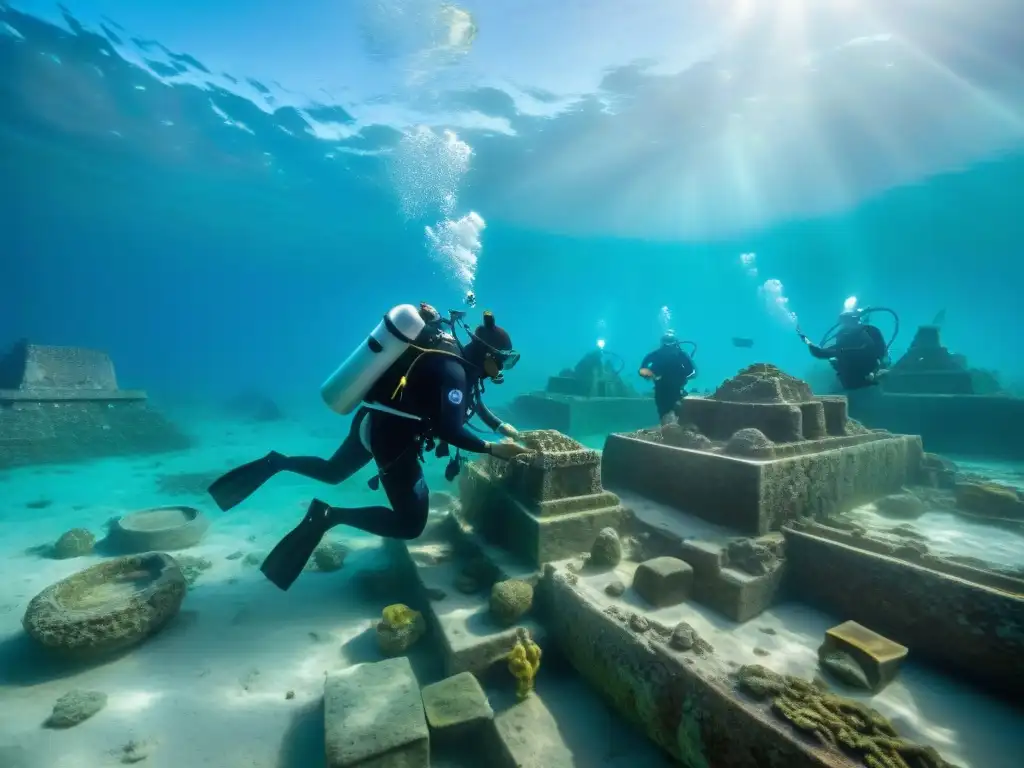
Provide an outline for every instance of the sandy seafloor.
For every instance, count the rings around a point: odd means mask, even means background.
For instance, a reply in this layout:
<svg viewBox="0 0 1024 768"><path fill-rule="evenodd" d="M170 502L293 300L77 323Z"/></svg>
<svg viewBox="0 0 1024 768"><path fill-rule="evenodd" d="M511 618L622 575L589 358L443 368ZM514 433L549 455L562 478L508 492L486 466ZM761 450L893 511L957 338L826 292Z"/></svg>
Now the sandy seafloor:
<svg viewBox="0 0 1024 768"><path fill-rule="evenodd" d="M278 476L242 506L223 514L205 496L165 488L183 473L216 473L276 449L287 453L329 456L348 429L343 421L240 423L205 417L196 431L197 448L180 453L0 472L0 761L1 768L101 768L120 765L124 746L134 741L148 768L312 768L323 764L322 688L325 671L380 658L371 629L385 604L403 599L401 594L371 600L355 586L356 572L388 564L374 537L334 531L331 536L352 549L343 569L335 573L304 573L289 592L281 593L234 553L264 553L299 520L312 496L335 503L364 504L383 497L367 489L368 469L341 487L324 486L292 475ZM178 619L161 634L117 660L79 671L44 664L25 641L19 622L30 599L47 585L99 560L96 556L56 562L26 552L73 527L87 527L100 536L108 519L132 510L168 504L200 506L213 521L204 541L184 554L205 557L214 563L190 590ZM909 662L900 677L874 703L910 737L932 744L964 768L1017 768L1024 753L1024 714ZM669 763L650 742L614 717L596 695L572 675L542 668L537 692L559 723L560 735L581 767L637 768ZM742 663L760 663L781 672L813 675L815 649L825 629L840 620L802 608L782 605L737 631L729 622L694 612L688 619L720 652ZM73 688L104 691L109 705L95 717L69 730L57 731L41 727L57 698ZM426 639L410 655L422 685L440 678L439 656ZM443 460L429 460L427 473L433 490L454 490L442 479ZM441 766L478 766L471 754L453 755L434 762ZM777 630L771 637L757 630L764 625ZM754 646L770 652L767 657L753 655ZM602 439L585 440L598 448Z"/></svg>

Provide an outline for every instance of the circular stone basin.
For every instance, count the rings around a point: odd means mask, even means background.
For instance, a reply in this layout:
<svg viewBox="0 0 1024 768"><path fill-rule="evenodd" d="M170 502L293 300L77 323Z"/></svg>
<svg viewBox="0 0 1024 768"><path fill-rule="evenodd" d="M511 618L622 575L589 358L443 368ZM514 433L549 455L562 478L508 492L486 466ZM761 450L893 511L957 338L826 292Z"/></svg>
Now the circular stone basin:
<svg viewBox="0 0 1024 768"><path fill-rule="evenodd" d="M177 614L187 590L186 580L176 561L167 554L149 553L110 560L83 570L48 587L31 600L22 622L26 633L39 644L51 651L74 657L97 657L132 647L159 631Z"/></svg>
<svg viewBox="0 0 1024 768"><path fill-rule="evenodd" d="M194 546L203 538L209 525L208 519L197 509L185 506L165 506L136 511L123 516L112 524L110 534L116 548L122 552L129 553L178 550Z"/></svg>

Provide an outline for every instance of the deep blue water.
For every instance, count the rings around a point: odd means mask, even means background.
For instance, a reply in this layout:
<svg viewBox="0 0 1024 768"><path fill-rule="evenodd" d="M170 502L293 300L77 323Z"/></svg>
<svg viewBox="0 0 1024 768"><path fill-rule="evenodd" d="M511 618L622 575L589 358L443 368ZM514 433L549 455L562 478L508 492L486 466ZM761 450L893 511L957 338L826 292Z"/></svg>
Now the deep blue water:
<svg viewBox="0 0 1024 768"><path fill-rule="evenodd" d="M904 321L898 355L919 325L946 308L945 342L977 365L999 369L1010 383L1024 378L1016 336L1021 322L1024 157L1018 7L993 1L971 16L902 2L871 27L867 14L817 12L807 25L807 48L832 52L812 60L829 82L774 90L767 73L786 74L746 27L711 54L706 39L675 75L651 74L610 48L606 66L558 12L544 24L526 17L542 6L526 3L522 19L551 37L533 58L520 51L508 61L533 66L504 91L495 84L502 53L526 44L489 3L469 4L481 28L473 49L442 78L402 88L374 81L374 58L354 63L355 27L335 18L335 47L312 33L319 17L309 9L289 15L263 4L202 10L180 5L141 10L124 3L81 2L62 15L49 3L20 3L0 15L0 180L4 190L0 222L0 345L24 337L43 343L94 346L111 352L122 381L170 399L216 398L249 387L313 403L319 383L390 305L411 300L456 307L463 291L429 257L423 230L445 218L429 205L410 219L403 216L394 168L404 134L427 114L436 133L450 126L474 151L468 170L458 181L453 219L475 210L487 220L473 290L512 333L524 360L498 397L536 388L603 338L633 366L660 334L659 310L667 305L679 335L699 343L700 388L712 387L750 361L770 360L801 376L811 365L792 328L769 312L757 292L764 279L779 279L801 326L815 337L830 325L847 295L894 308ZM561 39L601 75L597 88L547 116L522 113L523 92L542 105L567 98L544 91L544 67L569 66L553 52ZM763 115L746 134L729 133L738 105L777 96L793 126L772 134ZM725 103L722 61L751 85L750 95ZM903 78L886 86L872 67L894 64ZM228 57L262 69L216 74ZM758 279L745 275L739 254L757 253ZM374 116L396 103L416 119ZM752 337L753 349L732 348L732 336ZM200 51L173 49L191 33ZM716 18L695 4L695 24ZM593 23L610 7L598 2L588 16ZM301 73L306 96L289 89ZM868 38L892 27L890 40Z"/></svg>

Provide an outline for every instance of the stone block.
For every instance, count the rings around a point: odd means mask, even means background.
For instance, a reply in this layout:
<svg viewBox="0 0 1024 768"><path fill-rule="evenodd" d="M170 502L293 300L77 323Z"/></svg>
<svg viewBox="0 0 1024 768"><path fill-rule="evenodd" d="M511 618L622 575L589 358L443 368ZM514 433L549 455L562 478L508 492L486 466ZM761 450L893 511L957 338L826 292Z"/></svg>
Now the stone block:
<svg viewBox="0 0 1024 768"><path fill-rule="evenodd" d="M327 768L430 768L429 734L419 687L411 666L406 656L373 663L360 664L327 675L324 698L326 759Z"/></svg>
<svg viewBox="0 0 1024 768"><path fill-rule="evenodd" d="M0 361L0 389L29 391L48 390L70 390L74 391L119 390L113 364L105 352L74 347L47 346L21 342L13 347Z"/></svg>
<svg viewBox="0 0 1024 768"><path fill-rule="evenodd" d="M658 608L679 604L689 597L693 583L693 570L690 565L679 559L671 557L659 557L643 562L636 570L633 583L634 590L650 604Z"/></svg>
<svg viewBox="0 0 1024 768"><path fill-rule="evenodd" d="M494 713L486 695L476 677L469 672L463 672L424 687L421 692L426 719L433 738L441 743L476 737L494 719Z"/></svg>
<svg viewBox="0 0 1024 768"><path fill-rule="evenodd" d="M726 568L715 576L697 579L694 585L693 596L696 601L708 606L734 621L742 623L754 618L770 607L774 603L782 584L785 564L770 572L760 575L752 575L736 569Z"/></svg>
<svg viewBox="0 0 1024 768"><path fill-rule="evenodd" d="M836 651L849 655L865 674L869 688L874 692L879 692L895 678L902 662L909 652L906 647L886 638L854 621L847 621L842 624L827 630L825 639L818 652L821 659Z"/></svg>
<svg viewBox="0 0 1024 768"><path fill-rule="evenodd" d="M604 447L602 477L609 486L636 492L652 500L701 517L745 535L761 535L778 530L787 521L803 518L818 519L836 515L890 493L897 492L917 474L923 450L918 437L881 433L862 436L859 443L821 451L773 459L749 459L666 445L626 435L609 435Z"/></svg>

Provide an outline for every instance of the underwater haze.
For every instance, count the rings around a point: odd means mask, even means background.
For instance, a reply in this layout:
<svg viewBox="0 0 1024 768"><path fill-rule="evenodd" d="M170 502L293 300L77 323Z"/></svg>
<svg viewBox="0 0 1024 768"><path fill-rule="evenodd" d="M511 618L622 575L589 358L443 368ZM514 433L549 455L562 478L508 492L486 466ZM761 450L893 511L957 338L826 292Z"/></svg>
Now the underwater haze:
<svg viewBox="0 0 1024 768"><path fill-rule="evenodd" d="M442 616L435 582L395 566L450 568L446 525L463 509L467 466L427 450L430 519L422 538L337 526L291 591L276 590L256 568L312 502L380 509L391 465L332 474L324 482L291 466L242 508L219 511L206 490L222 474L273 451L329 458L354 423L325 405L320 386L397 304L466 311L464 331L478 332L487 309L521 358L483 397L525 451L602 456L619 434L667 424L639 370L668 331L695 348L695 400L756 363L770 363L821 393L842 394L832 368L807 354L845 309L873 307L892 361L915 358L918 328L934 328L964 374L986 377L1008 410L984 411L993 434L1024 411L1024 360L1018 335L1024 320L1024 7L1020 0L554 0L209 0L205 2L0 0L0 587L0 768L98 768L113 765L297 768L327 766L360 765L331 721L348 691L341 676L380 661L381 626L428 627L389 659L410 659L419 686L448 679L452 635L474 636L474 589L452 588ZM427 709L434 766L562 766L728 768L723 755L688 756L614 710L570 651L545 644L556 628L529 624L550 665L528 673L533 645L505 629L498 684L480 675L501 758L445 748ZM31 598L85 568L117 562L95 537L132 513L164 509L196 540L182 545L180 615L110 663L65 666L29 648ZM932 445L929 431L853 410L869 427L924 434L924 449L954 456L958 465L930 465L942 503L923 491L918 537L999 579L1024 579L1024 438ZM858 691L902 736L940 751L950 762L893 765L1013 768L1024 746L1020 704L911 652L901 678L882 693ZM659 621L686 624L720 654L694 663L716 679L761 663L779 674L813 676L818 639L849 615L801 602L768 608L759 622L670 613ZM73 363L94 374L57 388L114 391L108 408L136 400L146 416L61 454L46 454L56 433L24 414L65 406L70 424L76 396L32 389L71 359L50 348L93 350ZM546 409L595 351L625 395L614 417L554 423ZM95 600L119 600L179 567L149 555L114 575ZM653 529L677 531L665 498L623 485L615 502ZM976 518L952 513L953 479L987 487L999 511ZM890 532L879 497L902 493L901 484L858 496L853 527ZM458 575L485 590L497 578L536 585L541 571L497 559L485 577ZM64 731L54 703L69 694L78 710L103 702ZM518 685L537 685L535 711L516 710L507 664ZM852 451L871 440L861 431L815 435ZM678 541L735 536L702 523L680 529ZM621 529L626 564L645 536ZM73 558L50 548L85 536L89 543ZM382 714L368 735L402 730ZM609 614L604 581L590 603ZM379 702L391 694L366 674ZM562 444L531 427L567 433ZM476 438L501 440L477 423Z"/></svg>

